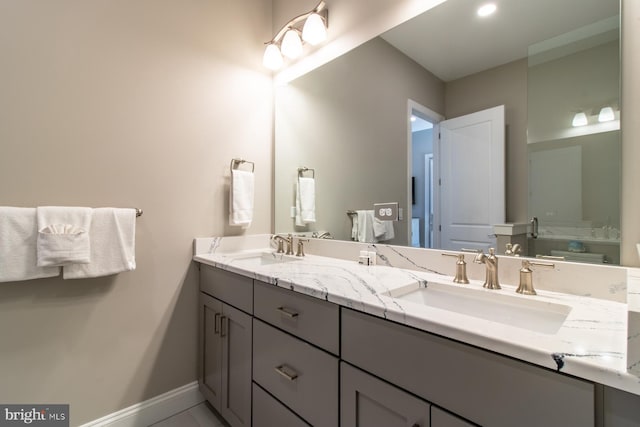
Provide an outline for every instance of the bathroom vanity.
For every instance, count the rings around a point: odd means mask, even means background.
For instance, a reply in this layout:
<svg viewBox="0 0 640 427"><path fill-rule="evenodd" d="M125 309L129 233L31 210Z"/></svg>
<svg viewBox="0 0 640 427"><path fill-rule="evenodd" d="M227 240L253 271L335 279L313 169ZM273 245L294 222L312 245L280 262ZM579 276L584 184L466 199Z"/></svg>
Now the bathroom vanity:
<svg viewBox="0 0 640 427"><path fill-rule="evenodd" d="M204 396L232 426L475 426L628 426L640 424L640 380L626 372L627 304L541 290L536 297L516 295L509 283L497 291L483 290L473 269L470 285L453 285L450 276L423 268L412 270L385 265L363 266L352 260L318 256L310 243L307 257L300 258L274 253L267 235L236 238L196 239L194 259L200 267L200 387ZM458 301L470 310L422 303L403 297L410 294L427 295L426 300ZM503 313L513 314L501 319L475 309L472 304L484 304L491 307L504 307ZM533 326L518 316L532 307L537 314L526 314Z"/></svg>

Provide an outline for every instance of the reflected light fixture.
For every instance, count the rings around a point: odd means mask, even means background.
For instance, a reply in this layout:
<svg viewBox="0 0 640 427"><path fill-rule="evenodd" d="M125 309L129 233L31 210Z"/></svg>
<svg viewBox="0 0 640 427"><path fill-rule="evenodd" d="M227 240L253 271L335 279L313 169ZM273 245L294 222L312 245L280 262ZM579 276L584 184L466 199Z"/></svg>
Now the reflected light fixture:
<svg viewBox="0 0 640 427"><path fill-rule="evenodd" d="M494 13L497 9L497 6L493 3L488 3L481 6L477 9L477 15L481 17L485 17L490 15Z"/></svg>
<svg viewBox="0 0 640 427"><path fill-rule="evenodd" d="M613 108L609 106L604 106L600 111L598 117L598 121L601 122L606 122L615 120L615 114Z"/></svg>
<svg viewBox="0 0 640 427"><path fill-rule="evenodd" d="M283 63L283 55L293 60L303 54L303 41L311 45L316 45L325 40L327 36L328 18L328 10L324 1L320 1L318 5L312 10L304 14L297 16L284 25L272 40L266 43L267 44L263 58L263 65L272 70L276 70L282 67Z"/></svg>
<svg viewBox="0 0 640 427"><path fill-rule="evenodd" d="M575 127L584 126L588 124L588 120L586 115L585 112L581 111L577 113L576 113L572 121L572 126Z"/></svg>

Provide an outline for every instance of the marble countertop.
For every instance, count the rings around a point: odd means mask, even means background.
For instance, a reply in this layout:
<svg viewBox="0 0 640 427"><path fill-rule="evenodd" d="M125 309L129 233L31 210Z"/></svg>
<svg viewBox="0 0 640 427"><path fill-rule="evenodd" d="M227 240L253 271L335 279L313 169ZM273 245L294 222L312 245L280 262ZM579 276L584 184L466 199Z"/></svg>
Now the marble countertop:
<svg viewBox="0 0 640 427"><path fill-rule="evenodd" d="M640 379L627 371L627 304L595 298L538 290L538 296L525 296L515 293L515 287L508 284L502 284L502 290L487 290L482 288L482 282L473 280L467 285L452 284L452 277L428 271L417 271L381 265L365 266L353 261L314 255L288 261L271 263L255 255L273 252L272 248L265 247L233 252L222 252L212 249L203 254L196 250L195 261L249 277L380 317L551 369L640 395ZM538 302L570 306L571 310L558 330L551 333L539 332L456 312L391 298L388 293L400 287L415 285L429 288L429 283L447 284L453 287L464 287L493 295L503 295L509 298L534 299Z"/></svg>

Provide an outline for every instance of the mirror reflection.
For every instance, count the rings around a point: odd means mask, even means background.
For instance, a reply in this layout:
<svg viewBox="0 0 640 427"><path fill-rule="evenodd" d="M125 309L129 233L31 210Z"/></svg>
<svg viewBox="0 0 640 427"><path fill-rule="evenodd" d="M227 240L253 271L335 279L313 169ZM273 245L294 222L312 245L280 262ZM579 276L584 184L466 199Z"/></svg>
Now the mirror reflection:
<svg viewBox="0 0 640 427"><path fill-rule="evenodd" d="M452 249L463 247L485 248L503 243L493 235L494 225L507 222L527 224L534 214L540 221L538 239L523 239L524 255L549 254L554 250L604 254L588 239L608 235L603 261L616 262L619 243L619 93L618 4L615 0L597 1L569 0L561 2L524 0L500 3L495 15L483 21L476 15L471 1L450 0L276 90L275 231L328 233L336 239L375 241L393 244ZM306 200L297 187L300 167L314 168L314 222L296 222L296 204ZM374 203L398 202L402 219L392 224L373 222L376 230L365 232ZM597 113L606 103L613 111L615 124L597 125ZM553 73L569 62L580 63L590 71L565 71L551 86ZM580 110L588 114L588 127L577 131L570 123ZM573 208L559 208L558 194L573 194ZM587 81L587 74L597 75L600 82ZM609 56L597 59L592 49ZM595 89L606 80L606 89ZM580 237L571 227L580 228Z"/></svg>

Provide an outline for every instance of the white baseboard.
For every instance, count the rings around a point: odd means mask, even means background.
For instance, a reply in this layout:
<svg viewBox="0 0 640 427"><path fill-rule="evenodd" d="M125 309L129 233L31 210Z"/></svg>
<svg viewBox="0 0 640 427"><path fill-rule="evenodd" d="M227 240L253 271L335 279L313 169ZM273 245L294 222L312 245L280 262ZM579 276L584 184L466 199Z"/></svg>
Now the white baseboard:
<svg viewBox="0 0 640 427"><path fill-rule="evenodd" d="M204 398L198 388L198 382L195 381L145 401L141 402L80 426L81 427L100 427L104 426L115 427L146 427L203 402Z"/></svg>

